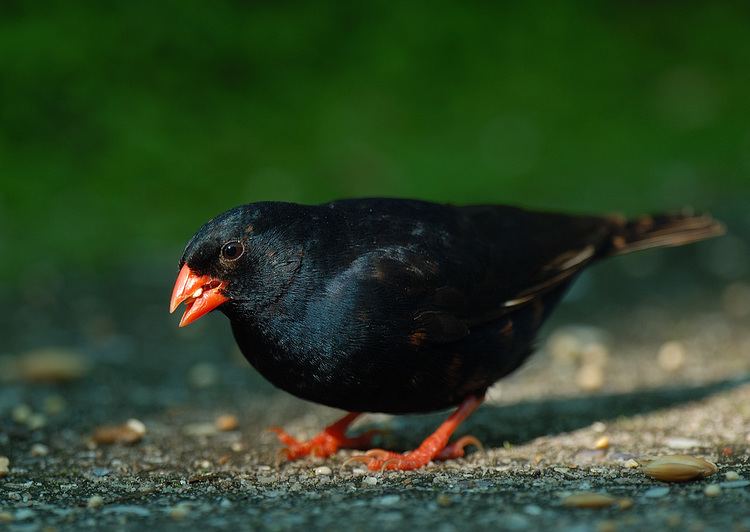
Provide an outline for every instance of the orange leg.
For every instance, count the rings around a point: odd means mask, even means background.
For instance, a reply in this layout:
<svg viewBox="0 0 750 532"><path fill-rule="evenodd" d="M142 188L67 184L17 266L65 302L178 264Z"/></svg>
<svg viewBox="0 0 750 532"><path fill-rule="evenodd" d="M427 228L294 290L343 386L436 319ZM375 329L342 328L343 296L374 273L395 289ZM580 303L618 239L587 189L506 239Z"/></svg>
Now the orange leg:
<svg viewBox="0 0 750 532"><path fill-rule="evenodd" d="M267 429L276 433L279 441L287 447L283 450L288 460L294 460L311 454L315 456L323 458L333 455L341 448L361 449L370 445L372 437L379 432L375 430L368 431L361 435L350 438L345 435L347 429L361 413L352 412L327 427L312 439L305 441L299 441L285 432L281 428L275 427Z"/></svg>
<svg viewBox="0 0 750 532"><path fill-rule="evenodd" d="M466 399L448 419L440 425L437 430L425 439L417 449L403 453L396 453L380 449L369 450L365 455L352 457L349 461L357 461L365 463L370 470L411 470L421 468L433 460L444 460L458 458L464 456L464 448L469 445L481 446L477 439L471 436L463 437L453 444L448 445L448 441L458 426L478 408L483 399L473 396Z"/></svg>

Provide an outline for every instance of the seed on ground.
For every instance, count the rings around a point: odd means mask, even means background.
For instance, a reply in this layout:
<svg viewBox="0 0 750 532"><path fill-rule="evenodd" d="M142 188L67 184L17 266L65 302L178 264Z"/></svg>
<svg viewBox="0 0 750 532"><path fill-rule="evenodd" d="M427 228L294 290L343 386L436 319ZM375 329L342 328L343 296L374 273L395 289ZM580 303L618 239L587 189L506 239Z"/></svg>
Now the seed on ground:
<svg viewBox="0 0 750 532"><path fill-rule="evenodd" d="M702 458L686 455L672 455L670 456L663 456L649 462L642 466L642 471L648 476L657 480L668 482L684 482L708 477L714 474L718 471L716 465Z"/></svg>
<svg viewBox="0 0 750 532"><path fill-rule="evenodd" d="M216 428L220 431L232 431L236 430L239 426L239 422L236 416L229 414L218 416L215 421Z"/></svg>
<svg viewBox="0 0 750 532"><path fill-rule="evenodd" d="M606 436L602 436L596 440L594 444L594 449L599 450L603 450L608 449L610 445L610 441L608 437Z"/></svg>
<svg viewBox="0 0 750 532"><path fill-rule="evenodd" d="M581 492L577 493L574 493L564 498L562 502L563 506L579 508L603 508L612 506L618 502L618 499L607 494L586 492Z"/></svg>
<svg viewBox="0 0 750 532"><path fill-rule="evenodd" d="M94 432L91 439L97 444L109 445L118 443L121 444L134 444L140 441L143 437L146 431L144 424L138 420L132 419L123 424L115 426L110 425L98 427Z"/></svg>

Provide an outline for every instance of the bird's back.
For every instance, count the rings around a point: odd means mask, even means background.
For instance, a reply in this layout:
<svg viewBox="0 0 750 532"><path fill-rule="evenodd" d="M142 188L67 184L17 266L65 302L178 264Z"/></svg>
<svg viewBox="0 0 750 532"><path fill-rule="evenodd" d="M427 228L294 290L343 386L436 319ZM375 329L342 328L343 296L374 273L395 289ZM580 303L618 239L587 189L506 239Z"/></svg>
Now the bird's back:
<svg viewBox="0 0 750 532"><path fill-rule="evenodd" d="M577 274L596 259L626 250L656 233L656 245L670 244L665 235L683 240L698 239L711 232L711 224L694 218L666 217L639 232L635 224L612 218L537 213L507 206L480 206L458 207L411 200L367 199L342 201L302 209L289 237L305 248L301 266L288 291L275 304L249 322L233 319L233 330L246 357L274 384L303 398L351 411L416 412L450 407L471 394L479 394L498 379L518 367L528 355L537 330Z"/></svg>

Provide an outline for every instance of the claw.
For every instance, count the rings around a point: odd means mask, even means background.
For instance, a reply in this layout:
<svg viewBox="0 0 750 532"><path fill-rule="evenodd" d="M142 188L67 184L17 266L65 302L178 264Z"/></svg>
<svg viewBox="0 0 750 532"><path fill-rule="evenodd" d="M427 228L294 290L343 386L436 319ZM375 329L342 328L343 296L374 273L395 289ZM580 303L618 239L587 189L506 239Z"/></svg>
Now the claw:
<svg viewBox="0 0 750 532"><path fill-rule="evenodd" d="M371 457L375 457L377 459L382 460L387 458L393 455L394 453L388 451L383 449L371 449L365 453L365 456Z"/></svg>
<svg viewBox="0 0 750 532"><path fill-rule="evenodd" d="M484 452L484 447L480 440L470 434L459 439L454 445L458 446L462 449L470 445L475 447L479 452Z"/></svg>
<svg viewBox="0 0 750 532"><path fill-rule="evenodd" d="M357 455L351 457L345 461L342 465L343 468L353 463L357 462L367 464L373 459L365 455Z"/></svg>
<svg viewBox="0 0 750 532"><path fill-rule="evenodd" d="M400 458L391 458L386 460L385 460L380 468L380 472L382 473L387 469L389 465L395 465L394 469L396 469L402 466L404 461Z"/></svg>
<svg viewBox="0 0 750 532"><path fill-rule="evenodd" d="M279 427L269 427L265 431L274 433L282 444L289 446L299 445L298 441Z"/></svg>
<svg viewBox="0 0 750 532"><path fill-rule="evenodd" d="M339 448L358 448L369 445L369 440L376 431L370 431L362 435L351 438L346 437L345 432L347 428L360 414L353 412L327 427L320 433L308 440L300 441L290 435L278 427L268 427L268 431L276 434L278 439L286 448L280 451L289 461L311 455L320 458L324 458L336 453Z"/></svg>

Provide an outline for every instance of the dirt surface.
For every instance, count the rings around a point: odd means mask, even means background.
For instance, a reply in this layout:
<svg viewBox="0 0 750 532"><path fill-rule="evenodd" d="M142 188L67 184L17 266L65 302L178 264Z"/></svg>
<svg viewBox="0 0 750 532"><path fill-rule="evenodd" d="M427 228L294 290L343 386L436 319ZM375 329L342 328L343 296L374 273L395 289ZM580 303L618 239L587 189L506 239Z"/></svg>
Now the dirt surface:
<svg viewBox="0 0 750 532"><path fill-rule="evenodd" d="M109 281L74 280L52 271L38 277L34 287L2 293L4 309L12 302L14 313L0 325L5 340L0 359L0 455L9 458L9 473L0 480L0 527L10 530L99 529L335 529L384 530L429 528L438 531L477 529L640 530L658 528L686 530L750 530L750 285L698 266L694 277L684 273L692 255L677 255L667 265L659 255L642 263L603 266L580 283L545 330L536 355L521 371L492 388L486 405L458 431L478 437L486 447L460 460L434 464L416 472L372 472L344 462L356 452L344 450L329 460L278 461L278 445L264 428L279 424L298 436L310 436L342 413L300 401L268 385L235 351L226 320L218 314L180 331L165 310L173 267L109 276ZM444 417L445 413L426 416L367 415L355 425L354 431L375 427L386 430L378 445L405 450L415 445ZM636 463L669 453L702 456L717 464L719 471L707 479L668 485L646 477ZM136 443L95 444L91 438L98 426L122 424L133 417L143 423L146 433ZM606 493L629 502L598 509L564 507L565 496L579 491ZM219 432L213 422L222 413L237 416L238 429ZM50 376L33 365L44 355L61 364Z"/></svg>

